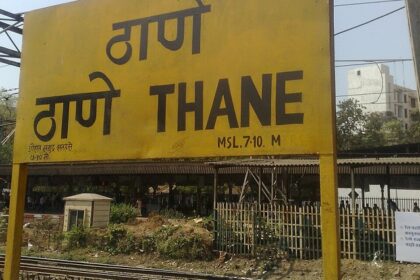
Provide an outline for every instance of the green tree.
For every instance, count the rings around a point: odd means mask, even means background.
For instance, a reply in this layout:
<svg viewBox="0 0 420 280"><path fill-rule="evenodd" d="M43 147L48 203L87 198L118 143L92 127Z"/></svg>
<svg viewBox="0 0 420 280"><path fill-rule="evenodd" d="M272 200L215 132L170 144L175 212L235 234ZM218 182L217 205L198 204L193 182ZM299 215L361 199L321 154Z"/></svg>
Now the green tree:
<svg viewBox="0 0 420 280"><path fill-rule="evenodd" d="M383 134L385 141L386 145L393 145L402 144L406 142L406 138L407 138L405 130L403 124L400 120L396 119L391 119L393 120L386 121L383 125L381 129L381 133Z"/></svg>
<svg viewBox="0 0 420 280"><path fill-rule="evenodd" d="M7 92L4 89L0 89L0 164L11 163L12 159L13 143L13 136L8 141L1 145L1 143L13 130L16 117L15 112L15 108L16 100L15 95Z"/></svg>
<svg viewBox="0 0 420 280"><path fill-rule="evenodd" d="M377 147L385 145L385 138L381 130L386 120L386 119L383 114L376 112L375 112L368 114L366 117L366 121L364 129L363 142L363 146L368 148L369 147Z"/></svg>
<svg viewBox="0 0 420 280"><path fill-rule="evenodd" d="M411 114L411 117L412 123L407 133L407 142L410 143L419 143L420 141L420 113L418 112Z"/></svg>
<svg viewBox="0 0 420 280"><path fill-rule="evenodd" d="M337 106L338 107L336 120L337 132L337 144L339 150L349 150L362 147L363 145L363 134L366 121L366 115L364 112L365 107L358 102L357 100L353 99L349 99L340 102Z"/></svg>

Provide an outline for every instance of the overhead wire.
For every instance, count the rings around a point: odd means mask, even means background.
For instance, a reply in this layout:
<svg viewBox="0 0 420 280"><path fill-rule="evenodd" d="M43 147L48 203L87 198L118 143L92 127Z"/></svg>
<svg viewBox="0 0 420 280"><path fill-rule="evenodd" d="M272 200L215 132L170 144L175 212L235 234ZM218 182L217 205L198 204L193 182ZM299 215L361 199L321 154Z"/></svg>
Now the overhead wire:
<svg viewBox="0 0 420 280"><path fill-rule="evenodd" d="M405 6L404 6L397 9L391 11L387 13L377 17L370 20L357 25L343 30L336 33L333 35L335 36L348 32L361 27L368 24L378 20L395 13L401 10L405 9Z"/></svg>
<svg viewBox="0 0 420 280"><path fill-rule="evenodd" d="M354 6L358 5L375 4L385 3L396 2L401 2L405 0L381 0L379 1L374 1L358 2L354 3L338 4L334 5L334 7L339 7Z"/></svg>
<svg viewBox="0 0 420 280"><path fill-rule="evenodd" d="M335 68L345 67L365 65L372 64L376 64L381 72L378 63L387 63L399 61L411 61L414 59L375 59L373 60L336 60L337 63L344 62L360 62L365 61L364 63L360 63L341 65L336 65ZM377 17L370 20L357 25L338 32L333 35L336 36L363 26L375 21L383 18L404 9L406 7L404 6ZM334 5L334 7L340 7L360 5L373 4L385 3L396 2L401 2L405 0L382 0L380 1L372 1L351 3L339 4ZM380 93L366 93L370 95L379 94L378 98L377 98L376 102L371 102L375 104L383 93L383 77L381 71L382 87ZM18 90L18 88L13 89L3 90L2 92L14 90ZM1 68L9 66L9 65L0 66ZM335 97L344 97L346 96L340 95ZM19 94L17 92L12 94ZM348 97L353 95L347 95Z"/></svg>
<svg viewBox="0 0 420 280"><path fill-rule="evenodd" d="M362 96L375 95L380 93L376 93L370 92L368 93L352 94L346 94L336 95L336 97L347 97ZM382 94L392 94L396 92L401 93L411 93L416 91L414 90L408 90L406 91L398 91L386 92L382 92Z"/></svg>

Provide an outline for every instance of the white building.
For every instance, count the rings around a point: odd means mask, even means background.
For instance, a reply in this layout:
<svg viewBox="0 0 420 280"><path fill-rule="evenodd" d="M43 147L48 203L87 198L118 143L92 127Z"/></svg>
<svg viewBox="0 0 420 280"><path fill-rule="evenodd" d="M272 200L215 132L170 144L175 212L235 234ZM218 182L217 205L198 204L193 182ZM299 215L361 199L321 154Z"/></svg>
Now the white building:
<svg viewBox="0 0 420 280"><path fill-rule="evenodd" d="M362 105L366 107L366 112L379 112L385 114L391 114L401 120L406 130L411 124L411 113L418 112L418 102L417 91L394 84L394 78L390 73L388 66L380 64L378 65L374 64L371 65L351 70L348 73L348 96L360 102Z"/></svg>

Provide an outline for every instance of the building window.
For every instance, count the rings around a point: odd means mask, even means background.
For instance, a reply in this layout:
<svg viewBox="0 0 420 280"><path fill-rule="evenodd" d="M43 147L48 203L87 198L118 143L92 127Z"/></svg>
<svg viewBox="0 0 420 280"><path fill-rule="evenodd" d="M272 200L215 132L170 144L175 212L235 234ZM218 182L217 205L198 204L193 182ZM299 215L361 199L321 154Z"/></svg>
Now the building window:
<svg viewBox="0 0 420 280"><path fill-rule="evenodd" d="M411 106L412 108L416 108L416 99L415 98L411 98Z"/></svg>
<svg viewBox="0 0 420 280"><path fill-rule="evenodd" d="M403 118L403 107L402 106L398 106L398 109L397 118Z"/></svg>
<svg viewBox="0 0 420 280"><path fill-rule="evenodd" d="M404 117L407 118L408 118L408 110L406 109L404 109Z"/></svg>
<svg viewBox="0 0 420 280"><path fill-rule="evenodd" d="M398 92L398 103L402 103L403 101L403 96L401 92Z"/></svg>
<svg viewBox="0 0 420 280"><path fill-rule="evenodd" d="M357 72L357 76L361 76L361 71L359 69Z"/></svg>
<svg viewBox="0 0 420 280"><path fill-rule="evenodd" d="M81 227L84 225L84 210L69 210L69 215L68 220L69 218L68 226L68 230L71 230L74 226Z"/></svg>
<svg viewBox="0 0 420 280"><path fill-rule="evenodd" d="M408 130L408 124L405 124L405 130Z"/></svg>
<svg viewBox="0 0 420 280"><path fill-rule="evenodd" d="M407 95L404 95L404 103L407 103Z"/></svg>

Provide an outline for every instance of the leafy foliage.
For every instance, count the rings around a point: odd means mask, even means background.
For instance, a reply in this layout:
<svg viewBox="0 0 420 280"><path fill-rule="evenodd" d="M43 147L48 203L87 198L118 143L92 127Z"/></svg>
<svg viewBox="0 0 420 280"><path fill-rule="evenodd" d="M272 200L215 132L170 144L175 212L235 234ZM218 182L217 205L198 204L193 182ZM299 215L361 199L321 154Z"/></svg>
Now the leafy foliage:
<svg viewBox="0 0 420 280"><path fill-rule="evenodd" d="M210 250L206 246L201 237L197 234L194 233L189 235L179 234L174 234L170 236L165 240L158 241L157 247L159 254L164 257L172 259L202 260L206 260L211 258Z"/></svg>
<svg viewBox="0 0 420 280"><path fill-rule="evenodd" d="M394 119L384 123L381 129L381 133L383 134L385 141L388 145L392 145L401 144L405 142L406 137L402 122L400 120Z"/></svg>
<svg viewBox="0 0 420 280"><path fill-rule="evenodd" d="M130 253L136 250L137 246L137 242L134 236L128 233L126 229L122 226L118 225L110 225L108 228L107 233L105 237L105 251L106 251L112 254L121 254L119 253L125 254Z"/></svg>
<svg viewBox="0 0 420 280"><path fill-rule="evenodd" d="M130 233L121 225L111 224L106 230L100 229L92 229L89 234L88 245L98 249L109 253L113 255L120 254L128 254L137 251L139 242L135 236Z"/></svg>
<svg viewBox="0 0 420 280"><path fill-rule="evenodd" d="M156 239L154 235L147 235L143 237L142 237L140 241L140 249L144 252L148 253L152 252L156 250Z"/></svg>
<svg viewBox="0 0 420 280"><path fill-rule="evenodd" d="M368 115L367 114L363 141L363 146L366 147L376 147L383 146L385 143L385 138L381 130L385 120L383 115L377 112L374 112Z"/></svg>
<svg viewBox="0 0 420 280"><path fill-rule="evenodd" d="M14 123L16 118L16 111L15 106L16 100L14 96L8 93L2 89L0 89L0 124L5 125L0 127L0 141L6 138L12 131L14 127ZM13 138L11 138L3 145L0 144L0 163L11 163L12 161L13 142Z"/></svg>
<svg viewBox="0 0 420 280"><path fill-rule="evenodd" d="M396 118L390 113L383 114L378 112L368 113L364 112L365 107L357 101L353 99L348 99L338 104L337 119L337 141L338 149L342 151L355 149L376 147L409 143L416 143L420 142L420 114L416 113L411 116L412 123L409 129L406 131L401 121Z"/></svg>
<svg viewBox="0 0 420 280"><path fill-rule="evenodd" d="M366 108L356 100L352 99L348 99L343 101L338 104L338 108L336 120L337 132L337 143L340 150L348 150L362 146L363 132L364 127L366 123L366 116L363 111Z"/></svg>
<svg viewBox="0 0 420 280"><path fill-rule="evenodd" d="M75 226L72 229L65 234L65 239L67 242L67 249L80 248L85 248L87 245L88 236L89 232L83 227L79 227Z"/></svg>
<svg viewBox="0 0 420 280"><path fill-rule="evenodd" d="M6 242L7 236L8 218L8 209L6 208L4 208L0 216L0 242Z"/></svg>
<svg viewBox="0 0 420 280"><path fill-rule="evenodd" d="M415 112L417 113L411 115L411 119L413 123L407 132L407 142L410 143L419 143L420 141L420 114L419 112Z"/></svg>
<svg viewBox="0 0 420 280"><path fill-rule="evenodd" d="M132 206L128 204L113 204L112 206L111 204L110 219L110 223L116 224L121 223L126 223L132 220L137 216L136 211L138 210Z"/></svg>
<svg viewBox="0 0 420 280"><path fill-rule="evenodd" d="M55 249L60 248L63 237L59 221L48 218L43 218L35 221L31 226L33 229L33 240L30 240L33 244L35 246L39 249L51 249L49 248Z"/></svg>

